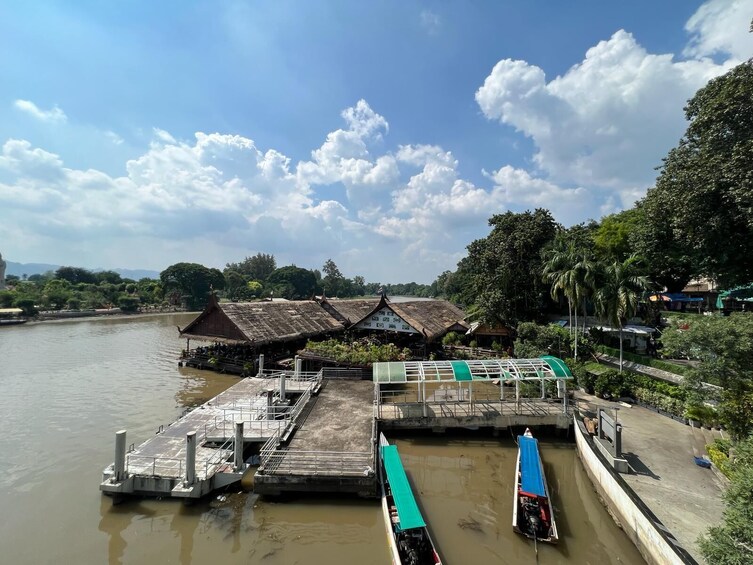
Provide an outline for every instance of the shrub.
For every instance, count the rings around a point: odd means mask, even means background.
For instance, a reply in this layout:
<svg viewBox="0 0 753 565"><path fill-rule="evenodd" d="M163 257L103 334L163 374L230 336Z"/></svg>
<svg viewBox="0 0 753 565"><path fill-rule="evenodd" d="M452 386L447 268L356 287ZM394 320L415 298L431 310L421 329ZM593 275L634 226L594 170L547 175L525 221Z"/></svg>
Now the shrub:
<svg viewBox="0 0 753 565"><path fill-rule="evenodd" d="M731 478L732 470L732 465L728 456L728 452L726 453L720 449L716 442L713 444L706 445L706 450L712 463L728 478Z"/></svg>
<svg viewBox="0 0 753 565"><path fill-rule="evenodd" d="M442 345L456 345L460 343L460 339L459 335L455 332L450 331L442 339Z"/></svg>

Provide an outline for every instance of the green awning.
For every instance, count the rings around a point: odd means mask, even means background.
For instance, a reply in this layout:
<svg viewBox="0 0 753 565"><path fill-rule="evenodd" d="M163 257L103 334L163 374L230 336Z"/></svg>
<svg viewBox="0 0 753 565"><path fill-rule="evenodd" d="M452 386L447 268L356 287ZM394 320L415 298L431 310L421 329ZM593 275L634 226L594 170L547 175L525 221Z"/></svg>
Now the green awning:
<svg viewBox="0 0 753 565"><path fill-rule="evenodd" d="M468 381L472 380L471 372L466 362L464 361L451 361L454 377L456 381Z"/></svg>
<svg viewBox="0 0 753 565"><path fill-rule="evenodd" d="M372 372L374 382L385 383L395 382L400 383L406 382L406 378L405 363L401 362L379 362L373 364L373 368Z"/></svg>
<svg viewBox="0 0 753 565"><path fill-rule="evenodd" d="M381 446L382 456L385 470L397 511L399 522L397 526L401 531L426 526L418 507L406 475L396 445Z"/></svg>
<svg viewBox="0 0 753 565"><path fill-rule="evenodd" d="M567 366L564 361L556 357L552 356L542 356L542 359L547 363L554 373L555 377L568 377L572 378L572 374Z"/></svg>

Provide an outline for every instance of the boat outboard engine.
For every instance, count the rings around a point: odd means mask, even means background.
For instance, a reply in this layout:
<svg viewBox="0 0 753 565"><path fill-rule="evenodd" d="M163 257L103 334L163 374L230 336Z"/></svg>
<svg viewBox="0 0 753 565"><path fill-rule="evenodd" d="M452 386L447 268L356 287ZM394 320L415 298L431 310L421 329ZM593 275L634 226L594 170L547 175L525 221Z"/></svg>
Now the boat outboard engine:
<svg viewBox="0 0 753 565"><path fill-rule="evenodd" d="M526 517L527 517L529 523L529 527L532 534L536 535L540 527L541 523L539 516L534 513L527 513Z"/></svg>

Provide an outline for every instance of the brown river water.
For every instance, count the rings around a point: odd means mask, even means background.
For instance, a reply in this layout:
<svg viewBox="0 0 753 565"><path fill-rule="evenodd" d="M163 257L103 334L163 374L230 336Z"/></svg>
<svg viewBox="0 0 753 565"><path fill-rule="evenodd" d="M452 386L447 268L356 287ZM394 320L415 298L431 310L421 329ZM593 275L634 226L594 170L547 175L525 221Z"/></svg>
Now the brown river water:
<svg viewBox="0 0 753 565"><path fill-rule="evenodd" d="M177 367L177 357L184 342L177 337L176 325L185 326L194 316L182 314L149 317L48 322L0 329L0 510L0 564L169 564L387 564L389 557L379 501L301 497L272 501L242 492L229 492L223 501L214 496L190 506L168 500L134 500L115 506L97 490L103 468L114 459L114 431L128 429L128 443L139 443L179 416L185 407L202 403L237 381L235 377ZM535 564L533 543L511 532L512 482L516 451L512 437L467 433L453 435L402 437L396 440L433 536L446 564ZM602 507L569 442L543 438L542 450L562 541L557 547L538 545L538 564L642 564L641 556Z"/></svg>

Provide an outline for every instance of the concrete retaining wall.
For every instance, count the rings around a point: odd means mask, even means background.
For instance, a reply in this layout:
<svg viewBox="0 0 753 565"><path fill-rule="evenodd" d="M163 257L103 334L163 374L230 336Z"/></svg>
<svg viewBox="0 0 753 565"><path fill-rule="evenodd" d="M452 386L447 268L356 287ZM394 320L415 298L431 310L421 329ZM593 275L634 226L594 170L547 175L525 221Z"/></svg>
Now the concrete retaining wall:
<svg viewBox="0 0 753 565"><path fill-rule="evenodd" d="M594 448L592 439L587 432L584 425L576 418L574 424L577 450L580 458L592 483L612 514L642 555L650 565L697 565L696 561L687 552L617 473L611 469L601 455Z"/></svg>

